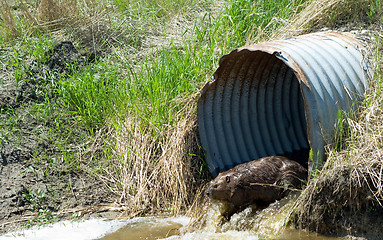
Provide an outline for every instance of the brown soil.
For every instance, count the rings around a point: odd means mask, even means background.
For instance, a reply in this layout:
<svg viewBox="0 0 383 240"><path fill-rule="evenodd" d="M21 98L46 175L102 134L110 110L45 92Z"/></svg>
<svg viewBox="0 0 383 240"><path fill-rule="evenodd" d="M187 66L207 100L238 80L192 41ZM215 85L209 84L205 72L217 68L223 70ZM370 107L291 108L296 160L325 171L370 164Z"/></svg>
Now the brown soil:
<svg viewBox="0 0 383 240"><path fill-rule="evenodd" d="M38 103L44 101L44 89L47 85L42 80L43 74L51 74L53 78L68 71L67 64L77 64L78 68L90 63L91 58L80 55L71 42L62 42L52 51L48 62L40 65L32 60L25 80L17 84L14 77L6 72L6 67L0 74L1 83L0 88L0 107L1 111L0 118L0 215L0 234L14 230L20 227L24 227L28 224L42 224L63 217L76 217L82 213L95 213L106 210L95 206L102 204L108 204L113 200L113 196L102 181L92 175L79 163L80 168L76 168L64 163L64 159L60 150L57 146L57 139L51 139L50 131L65 131L51 122L41 119L35 114L29 114ZM87 131L82 132L71 132L64 144L68 144L70 148L79 149L79 147L71 144L82 142L88 138ZM66 116L66 121L73 121L70 116ZM5 67L7 62L0 62Z"/></svg>
<svg viewBox="0 0 383 240"><path fill-rule="evenodd" d="M292 222L296 227L328 235L363 237L369 239L383 239L383 234L382 230L383 222L383 213L382 202L377 201L373 193L377 189L371 189L374 185L370 181L368 172L362 172L356 167L339 167L330 170L323 176L310 183L298 202L298 207L292 218Z"/></svg>

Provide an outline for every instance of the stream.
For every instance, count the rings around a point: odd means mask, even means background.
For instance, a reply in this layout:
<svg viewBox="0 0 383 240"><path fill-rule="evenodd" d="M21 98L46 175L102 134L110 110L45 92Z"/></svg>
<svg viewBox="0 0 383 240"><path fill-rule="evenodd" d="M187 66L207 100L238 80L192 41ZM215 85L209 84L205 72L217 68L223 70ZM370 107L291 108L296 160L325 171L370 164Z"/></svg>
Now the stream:
<svg viewBox="0 0 383 240"><path fill-rule="evenodd" d="M232 216L229 221L224 221L220 213L223 205L217 204L212 204L206 211L204 217L205 225L200 229L193 229L189 226L192 218L184 216L160 218L162 217L139 217L127 220L113 220L95 219L76 221L64 221L40 227L35 227L21 231L10 233L0 236L0 240L49 240L53 239L58 240L93 240L97 239L102 240L153 240L157 239L176 240L203 240L207 239L214 240L234 240L241 239L245 240L268 239L268 238L282 240L294 239L303 240L323 240L346 239L340 238L330 237L284 227L286 218L285 217L293 203L291 199L283 199L262 210L255 210L250 207Z"/></svg>
<svg viewBox="0 0 383 240"><path fill-rule="evenodd" d="M65 221L46 226L39 228L34 228L22 231L10 233L0 236L0 240L94 240L154 240L158 239L175 240L204 240L208 239L213 240L250 240L265 239L255 232L248 230L241 231L235 230L229 230L221 232L216 232L205 229L199 230L192 232L182 233L191 219L184 216L180 217L162 218L149 217L151 218L135 218L128 220L120 220L106 221L102 219L95 219L78 222L73 222ZM295 239L300 240L328 240L343 239L345 238L326 237L321 235L295 230L285 230L283 233L276 236L271 236L272 239L285 240Z"/></svg>

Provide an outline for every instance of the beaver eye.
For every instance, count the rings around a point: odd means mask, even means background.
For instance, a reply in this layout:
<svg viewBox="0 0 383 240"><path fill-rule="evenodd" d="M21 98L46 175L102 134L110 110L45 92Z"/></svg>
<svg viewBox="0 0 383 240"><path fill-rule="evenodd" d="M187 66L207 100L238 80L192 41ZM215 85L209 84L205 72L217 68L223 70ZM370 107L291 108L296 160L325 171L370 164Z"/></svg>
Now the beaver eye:
<svg viewBox="0 0 383 240"><path fill-rule="evenodd" d="M226 182L229 183L230 183L230 177L228 176L226 176Z"/></svg>

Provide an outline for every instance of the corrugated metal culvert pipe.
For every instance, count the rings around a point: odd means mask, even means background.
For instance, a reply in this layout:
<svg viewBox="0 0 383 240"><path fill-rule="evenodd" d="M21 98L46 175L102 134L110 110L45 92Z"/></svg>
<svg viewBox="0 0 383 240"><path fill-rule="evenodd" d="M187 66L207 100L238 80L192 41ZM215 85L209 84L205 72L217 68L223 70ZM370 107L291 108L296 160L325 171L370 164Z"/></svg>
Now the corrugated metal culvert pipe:
<svg viewBox="0 0 383 240"><path fill-rule="evenodd" d="M348 35L332 32L322 32L281 40L272 41L239 48L220 58L219 66L212 78L202 89L198 103L198 119L201 142L206 154L209 170L214 178L219 172L232 168L238 164L271 155L283 155L299 162L306 167L320 168L325 158L324 145L333 141L338 111L348 112L355 105L354 103L363 99L372 72L360 51L361 47L355 39ZM314 154L313 162L308 163L310 147Z"/></svg>

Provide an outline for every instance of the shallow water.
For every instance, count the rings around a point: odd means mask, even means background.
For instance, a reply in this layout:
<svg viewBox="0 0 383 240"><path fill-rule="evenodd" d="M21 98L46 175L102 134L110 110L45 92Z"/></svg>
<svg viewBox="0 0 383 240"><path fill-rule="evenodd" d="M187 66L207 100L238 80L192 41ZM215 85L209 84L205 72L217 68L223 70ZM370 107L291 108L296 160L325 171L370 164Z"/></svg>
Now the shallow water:
<svg viewBox="0 0 383 240"><path fill-rule="evenodd" d="M134 239L139 240L143 239L148 240L152 240L164 238L180 234L180 231L189 223L190 219L186 217L182 216L183 217L169 218L154 218L156 217L148 218L135 218L128 221L126 225L115 232L107 235L99 240L119 240Z"/></svg>
<svg viewBox="0 0 383 240"><path fill-rule="evenodd" d="M292 239L303 240L324 240L345 239L325 236L292 229L285 229L286 217L292 206L294 201L294 197L290 197L275 203L264 209L260 210L253 206L247 208L241 212L233 215L230 219L230 221L224 220L220 213L225 207L223 204L213 204L206 210L204 221L204 228L191 231L188 225L192 219L186 217L170 218L142 218L134 222L131 222L122 228L115 232L107 235L100 240L104 240L150 239L183 240L235 240L239 239L248 240L253 240L269 238L281 240L288 240Z"/></svg>
<svg viewBox="0 0 383 240"><path fill-rule="evenodd" d="M118 220L108 221L101 219L95 219L77 222L73 222L65 221L45 226L40 228L36 227L31 229L10 233L0 236L0 240L69 240L73 239L80 240L128 240L132 239L137 240L152 240L156 239L177 240L239 240L252 240L265 239L257 233L251 230L240 231L234 230L217 231L212 227L190 232L186 232L187 226L191 219L183 216L174 218L136 218L128 220ZM289 240L293 239L300 240L334 240L343 238L333 238L295 230L286 230L282 233L272 237L272 239L285 240Z"/></svg>
<svg viewBox="0 0 383 240"><path fill-rule="evenodd" d="M204 228L191 230L189 224L193 219L184 216L163 218L155 217L142 217L125 220L118 220L108 221L101 219L94 219L90 220L73 222L65 221L45 226L40 228L36 227L31 229L7 234L0 236L0 240L65 240L69 239L84 240L126 240L131 239L138 240L142 239L149 240L159 239L174 240L235 240L239 239L244 240L253 240L269 238L281 240L288 240L292 239L305 240L324 240L345 239L343 238L326 237L321 235L290 229L285 229L286 217L291 209L293 202L293 198L288 198L272 204L267 208L260 210L252 206L230 217L230 221L225 220L220 213L226 206L217 203L209 206L203 216Z"/></svg>
<svg viewBox="0 0 383 240"><path fill-rule="evenodd" d="M168 218L166 219L147 219L143 221L139 221L132 224L128 224L124 227L115 232L100 238L100 240L126 240L131 239L144 240L153 240L157 239L168 240L236 240L240 239L243 240L252 240L265 239L261 237L254 232L249 230L244 231L230 230L223 232L218 232L208 231L205 229L192 232L182 233L183 229L187 225L183 225L187 218L184 219L180 218ZM321 235L295 230L285 230L281 235L271 237L274 239L283 240L335 240L335 239L339 240L343 238L326 237Z"/></svg>

